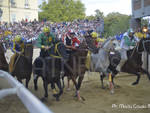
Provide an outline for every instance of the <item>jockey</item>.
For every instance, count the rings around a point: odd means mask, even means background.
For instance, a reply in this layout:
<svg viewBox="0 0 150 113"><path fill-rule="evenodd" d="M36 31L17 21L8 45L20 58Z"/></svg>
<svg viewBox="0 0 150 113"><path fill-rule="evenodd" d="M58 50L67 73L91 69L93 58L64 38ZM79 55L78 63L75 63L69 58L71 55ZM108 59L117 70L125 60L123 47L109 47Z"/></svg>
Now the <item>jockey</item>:
<svg viewBox="0 0 150 113"><path fill-rule="evenodd" d="M14 38L11 47L12 45L11 49L14 54L15 55L12 55L10 60L9 67L9 72L12 73L14 69L15 59L17 56L18 53L20 55L24 53L24 51L25 43L23 37L22 39L20 35L16 35L15 38Z"/></svg>
<svg viewBox="0 0 150 113"><path fill-rule="evenodd" d="M125 32L121 41L120 48L121 46L120 54L121 52L121 60L118 66L117 65L117 70L121 71L120 70L121 68L127 60L128 59L127 55L127 51L131 49L133 49L136 44L136 42L140 41L137 39L139 38L134 37L134 33L132 29L128 29L128 31L126 33Z"/></svg>
<svg viewBox="0 0 150 113"><path fill-rule="evenodd" d="M97 48L98 46L98 41L99 43L98 34L95 32L93 32L90 34L91 36L94 40L94 44Z"/></svg>
<svg viewBox="0 0 150 113"><path fill-rule="evenodd" d="M69 31L64 40L64 44L66 47L66 48L74 50L77 48L75 47L78 47L80 43L80 41L76 36L75 38L75 34L72 30L70 31Z"/></svg>
<svg viewBox="0 0 150 113"><path fill-rule="evenodd" d="M136 43L135 42L139 41L138 38L134 37L134 33L132 29L129 29L123 36L122 41L121 39L121 44L120 45L122 49L128 50L132 48L133 45L134 47Z"/></svg>
<svg viewBox="0 0 150 113"><path fill-rule="evenodd" d="M97 48L98 46L98 42L101 40L97 38L98 36L99 35L95 32L90 32L89 30L89 33L88 33L91 39L91 36L94 41L94 44ZM91 61L91 51L88 51L88 53L86 59L86 63L85 64L87 69L89 70L90 69Z"/></svg>
<svg viewBox="0 0 150 113"><path fill-rule="evenodd" d="M43 58L47 56L49 56L49 54L47 50L48 50L50 46L52 47L55 41L55 37L53 33L50 32L50 28L48 27L44 27L43 30L44 31L40 34L39 34L38 38L37 47L41 48L40 55L40 57L44 57Z"/></svg>

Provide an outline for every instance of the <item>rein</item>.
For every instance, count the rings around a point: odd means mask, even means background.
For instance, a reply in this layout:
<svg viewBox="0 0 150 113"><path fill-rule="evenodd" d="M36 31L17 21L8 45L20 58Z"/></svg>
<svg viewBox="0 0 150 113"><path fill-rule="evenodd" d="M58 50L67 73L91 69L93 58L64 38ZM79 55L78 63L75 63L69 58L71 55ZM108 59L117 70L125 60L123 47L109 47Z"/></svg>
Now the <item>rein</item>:
<svg viewBox="0 0 150 113"><path fill-rule="evenodd" d="M12 73L14 71L18 62L20 58L20 56L22 56L24 55L19 54L19 56L18 56L16 61L15 62L14 67Z"/></svg>
<svg viewBox="0 0 150 113"><path fill-rule="evenodd" d="M131 55L130 58L132 58L132 57L136 50L138 50L136 51L140 54L142 54L138 52L139 42L138 42L136 46L133 50Z"/></svg>
<svg viewBox="0 0 150 113"><path fill-rule="evenodd" d="M56 58L62 58L62 56L59 51L58 48L59 43L60 45L60 42L56 44L55 47L54 51L56 54L57 52L59 56L57 56L52 54L49 56Z"/></svg>

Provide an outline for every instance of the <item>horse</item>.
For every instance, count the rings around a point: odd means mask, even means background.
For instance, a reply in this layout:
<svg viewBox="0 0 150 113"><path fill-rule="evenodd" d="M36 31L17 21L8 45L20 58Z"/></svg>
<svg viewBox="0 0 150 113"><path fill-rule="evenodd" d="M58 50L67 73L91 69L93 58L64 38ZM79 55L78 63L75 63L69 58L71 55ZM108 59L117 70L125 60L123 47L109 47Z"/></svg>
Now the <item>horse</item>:
<svg viewBox="0 0 150 113"><path fill-rule="evenodd" d="M91 42L91 37L87 37L86 40L88 44L88 46L90 49L92 53L91 54L91 60L90 67L89 71L95 72L99 72L100 74L101 79L104 79L102 78L104 74L105 75L109 75L111 72L112 71L108 69L108 68L110 64L109 54L110 54L112 50L113 52L116 44L113 41L116 39L113 37L108 38L102 45L101 48L96 48L96 47L93 42L92 40ZM103 88L104 88L103 84L102 87Z"/></svg>
<svg viewBox="0 0 150 113"><path fill-rule="evenodd" d="M14 69L12 73L11 72L12 76L16 77L14 76L16 76L18 81L22 83L22 79L26 79L26 88L28 88L28 84L30 80L32 71L32 65L33 49L33 45L31 44L26 44L24 49L24 53L23 55L21 54L18 55L17 53L17 57L15 59Z"/></svg>
<svg viewBox="0 0 150 113"><path fill-rule="evenodd" d="M8 64L5 57L4 52L5 54L4 48L2 43L0 43L0 69L8 72Z"/></svg>
<svg viewBox="0 0 150 113"><path fill-rule="evenodd" d="M76 90L76 96L78 97L78 101L79 100L83 99L84 101L84 98L80 96L80 90L79 92L83 79L84 79L84 75L87 69L85 65L87 53L88 53L87 45L84 40L81 44L80 42L79 48L78 46L75 50L71 50L73 51L71 52L68 60L66 63L64 68L65 70L64 76L66 76L72 79L73 82L75 86ZM78 77L78 81L76 80Z"/></svg>
<svg viewBox="0 0 150 113"><path fill-rule="evenodd" d="M149 48L150 43L150 39L141 39L138 43L134 48L135 49L129 50L127 52L128 60L127 60L123 66L122 66L120 71L119 72L116 68L119 63L120 62L115 62L112 60L112 62L111 62L109 67L108 67L112 72L112 81L114 85L114 81L113 79L115 76L116 75L120 72L124 72L136 75L137 77L136 81L131 84L133 85L137 85L139 83L140 77L140 72L146 74L147 74L148 79L150 80L150 75L148 71L142 68L142 52L144 52L144 51L148 53L149 55L150 53L150 46ZM103 74L101 77L102 87L103 85L103 79L105 75ZM118 61L118 56L120 57L119 53L117 56L116 54L116 58ZM109 58L111 59L113 59L113 57ZM119 59L120 61L120 58Z"/></svg>
<svg viewBox="0 0 150 113"><path fill-rule="evenodd" d="M41 77L42 77L43 81L43 85L45 92L44 97L41 98L42 101L46 101L46 100L48 97L48 84L51 84L51 87L54 91L55 87L55 83L56 83L59 89L59 91L58 93L54 93L53 95L56 99L56 101L59 101L59 99L63 92L63 88L62 88L60 79L62 78L64 72L63 67L64 67L63 64L64 64L66 59L67 59L67 56L66 49L63 43L61 42L59 42L54 45L56 46L53 46L48 50L50 55L51 56L49 56L45 58L40 57L36 58L33 64L33 68L34 84L34 89L36 90L38 89L37 82L38 78Z"/></svg>

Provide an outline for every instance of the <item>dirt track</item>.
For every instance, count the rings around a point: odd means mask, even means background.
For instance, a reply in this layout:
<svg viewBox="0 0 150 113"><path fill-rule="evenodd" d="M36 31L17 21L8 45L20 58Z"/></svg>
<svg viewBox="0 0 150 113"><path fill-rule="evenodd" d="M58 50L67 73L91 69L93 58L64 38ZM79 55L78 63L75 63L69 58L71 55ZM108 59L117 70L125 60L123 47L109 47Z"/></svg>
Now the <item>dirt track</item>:
<svg viewBox="0 0 150 113"><path fill-rule="evenodd" d="M75 91L72 85L71 89L71 91L64 90L64 94L61 97L59 102L56 101L52 96L51 90L49 86L49 96L48 100L45 104L55 113L150 113L150 80L149 82L146 75L141 76L141 80L139 84L140 85L132 86L131 83L135 81L136 77L135 76L131 76L127 74L121 74L115 78L115 83L121 87L115 89L115 94L111 95L109 89L101 89L101 86L99 80L99 74L97 73L93 73L87 74L86 72L84 81L81 88L81 95L85 98L84 102L77 101L77 99L73 97ZM0 113L28 113L28 112L24 106L20 101L17 96L11 96L7 97L3 98L5 99L0 100ZM41 98L44 94L44 92L41 79L39 79L39 89L38 91L34 91L33 86L33 80L32 78L29 84L29 90L39 98ZM143 107L147 108L131 108L130 107L134 106L135 107L142 107L144 105ZM122 108L121 104L126 106L127 108ZM112 106L114 103L116 106L114 109ZM105 79L105 86L107 82L107 79ZM149 107L148 109L148 105L149 103Z"/></svg>

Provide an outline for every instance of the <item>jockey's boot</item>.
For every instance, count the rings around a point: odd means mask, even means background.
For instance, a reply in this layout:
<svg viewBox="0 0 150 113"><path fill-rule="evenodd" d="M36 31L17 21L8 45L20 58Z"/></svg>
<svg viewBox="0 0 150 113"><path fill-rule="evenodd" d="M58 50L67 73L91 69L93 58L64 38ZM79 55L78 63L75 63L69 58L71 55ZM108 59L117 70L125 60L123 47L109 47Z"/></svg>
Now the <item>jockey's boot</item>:
<svg viewBox="0 0 150 113"><path fill-rule="evenodd" d="M16 54L14 54L13 56L12 54L9 64L9 73L11 74L13 72L14 68L15 58L16 58Z"/></svg>

